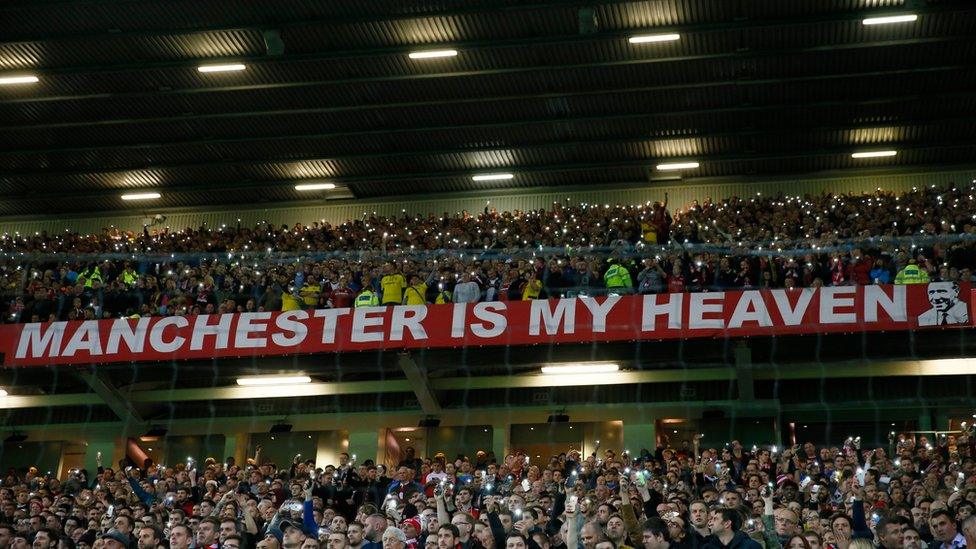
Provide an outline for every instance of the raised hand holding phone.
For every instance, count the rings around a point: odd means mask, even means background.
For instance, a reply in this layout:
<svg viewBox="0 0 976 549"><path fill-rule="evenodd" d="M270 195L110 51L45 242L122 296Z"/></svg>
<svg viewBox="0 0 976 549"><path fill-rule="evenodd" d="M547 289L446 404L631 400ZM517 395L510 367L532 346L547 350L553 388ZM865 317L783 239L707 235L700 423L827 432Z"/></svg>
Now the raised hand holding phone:
<svg viewBox="0 0 976 549"><path fill-rule="evenodd" d="M566 513L571 515L577 513L578 500L578 496L574 494L567 497L565 507Z"/></svg>

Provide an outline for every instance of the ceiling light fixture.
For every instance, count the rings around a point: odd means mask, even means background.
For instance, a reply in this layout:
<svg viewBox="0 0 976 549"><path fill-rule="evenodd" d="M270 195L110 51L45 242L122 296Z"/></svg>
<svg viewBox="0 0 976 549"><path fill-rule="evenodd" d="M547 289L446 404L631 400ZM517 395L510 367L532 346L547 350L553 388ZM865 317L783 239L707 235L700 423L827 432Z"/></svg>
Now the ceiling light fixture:
<svg viewBox="0 0 976 549"><path fill-rule="evenodd" d="M197 68L198 72L203 73L228 72L242 71L246 69L246 65L239 63L233 63L229 64L202 65Z"/></svg>
<svg viewBox="0 0 976 549"><path fill-rule="evenodd" d="M445 50L432 50L409 52L408 57L412 59L427 59L434 58L453 57L458 55L458 50L447 49Z"/></svg>
<svg viewBox="0 0 976 549"><path fill-rule="evenodd" d="M336 185L333 183L309 183L307 184L296 184L294 188L298 191L328 190L336 189Z"/></svg>
<svg viewBox="0 0 976 549"><path fill-rule="evenodd" d="M619 365L615 363L572 363L570 364L557 364L545 366L541 369L543 374L563 375L564 374L582 374L605 373L611 373L619 371Z"/></svg>
<svg viewBox="0 0 976 549"><path fill-rule="evenodd" d="M896 23L911 22L917 21L918 17L916 14L904 14L906 15L889 16L866 18L862 21L863 25L879 25Z"/></svg>
<svg viewBox="0 0 976 549"><path fill-rule="evenodd" d="M20 75L18 76L0 76L0 85L7 85L22 84L37 83L40 79L36 76L32 75Z"/></svg>
<svg viewBox="0 0 976 549"><path fill-rule="evenodd" d="M670 33L668 34L663 34L641 35L633 36L628 39L629 43L633 44L652 43L672 41L680 40L680 35L675 33Z"/></svg>
<svg viewBox="0 0 976 549"><path fill-rule="evenodd" d="M312 381L310 377L306 375L272 375L268 376L246 376L237 378L237 384L241 386L262 386L285 385L290 385L310 383Z"/></svg>
<svg viewBox="0 0 976 549"><path fill-rule="evenodd" d="M883 150L881 151L872 151L856 152L851 154L851 157L856 159L865 158L891 157L897 155L897 151L893 150Z"/></svg>
<svg viewBox="0 0 976 549"><path fill-rule="evenodd" d="M121 199L129 201L134 200L140 200L157 199L161 197L161 194L157 192L144 192L142 193L129 193L121 195Z"/></svg>
<svg viewBox="0 0 976 549"><path fill-rule="evenodd" d="M514 178L514 174L510 173L497 173L493 174L487 174L473 175L472 180L477 182L482 181L509 180Z"/></svg>
<svg viewBox="0 0 976 549"><path fill-rule="evenodd" d="M666 171L672 170L693 169L697 168L700 166L699 162L690 161L688 162L666 163L658 164L656 167L657 170Z"/></svg>

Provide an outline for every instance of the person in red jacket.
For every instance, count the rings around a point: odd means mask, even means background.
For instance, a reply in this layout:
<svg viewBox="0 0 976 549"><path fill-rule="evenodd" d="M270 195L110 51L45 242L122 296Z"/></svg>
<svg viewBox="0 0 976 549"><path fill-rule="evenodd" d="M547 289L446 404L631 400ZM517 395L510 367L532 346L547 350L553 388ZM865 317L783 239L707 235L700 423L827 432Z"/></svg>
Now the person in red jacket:
<svg viewBox="0 0 976 549"><path fill-rule="evenodd" d="M857 285L864 285L871 284L871 278L870 273L873 263L873 259L869 256L863 255L861 249L855 248L851 253L851 257L847 267L847 279Z"/></svg>
<svg viewBox="0 0 976 549"><path fill-rule="evenodd" d="M328 298L327 303L331 308L345 308L352 307L354 301L356 297L356 291L349 287L347 277L341 276L336 287L331 293Z"/></svg>
<svg viewBox="0 0 976 549"><path fill-rule="evenodd" d="M683 293L686 289L685 277L683 276L680 265L675 264L672 270L672 274L667 277L667 287L669 293Z"/></svg>

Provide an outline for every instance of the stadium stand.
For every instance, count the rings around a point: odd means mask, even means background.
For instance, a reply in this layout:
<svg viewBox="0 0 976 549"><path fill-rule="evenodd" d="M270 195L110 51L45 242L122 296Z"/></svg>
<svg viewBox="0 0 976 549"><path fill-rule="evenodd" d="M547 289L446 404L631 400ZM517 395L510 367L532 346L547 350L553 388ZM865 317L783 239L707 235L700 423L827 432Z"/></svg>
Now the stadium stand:
<svg viewBox="0 0 976 549"><path fill-rule="evenodd" d="M976 5L970 0L536 0L309 2L305 0L10 0L0 4L0 513L0 549L957 549L976 548L976 123Z"/></svg>
<svg viewBox="0 0 976 549"><path fill-rule="evenodd" d="M132 233L5 235L0 250L9 257L40 255L49 262L8 259L3 264L6 322L95 319L134 316L313 309L352 306L365 289L378 303L417 304L533 299L615 293L647 293L940 282L973 282L976 252L975 187L925 188L897 195L880 191L870 196L734 197L715 203L694 204L672 216L665 204L555 206L549 211L460 213L396 218L373 217L336 225L267 226ZM51 263L49 253L63 254L69 261ZM109 259L135 253L140 259Z"/></svg>

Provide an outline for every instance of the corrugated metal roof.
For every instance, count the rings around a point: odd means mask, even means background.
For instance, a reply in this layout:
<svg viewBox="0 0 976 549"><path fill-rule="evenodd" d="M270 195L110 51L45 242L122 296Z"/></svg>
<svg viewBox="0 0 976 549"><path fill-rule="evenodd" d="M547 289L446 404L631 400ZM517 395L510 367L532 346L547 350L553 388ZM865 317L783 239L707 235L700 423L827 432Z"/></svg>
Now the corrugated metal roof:
<svg viewBox="0 0 976 549"><path fill-rule="evenodd" d="M921 17L913 24L866 27L861 17L904 9L902 0L829 0L821 2L682 0L523 3L514 1L325 3L302 0L246 2L176 0L168 4L91 0L84 11L69 3L5 3L0 15L0 70L32 69L42 77L36 86L0 86L0 213L43 213L123 209L118 193L125 189L152 188L165 191L159 206L175 207L302 200L288 182L310 178L331 178L359 197L484 189L469 180L473 171L506 169L520 172L511 188L647 181L649 167L662 158L696 157L703 163L696 176L793 174L831 170L854 170L866 164L850 161L848 149L890 143L905 151L885 166L970 164L976 111L976 6L961 0L935 2L916 8ZM247 71L201 75L194 69L202 60L247 59ZM633 33L680 31L680 41L633 46L625 39ZM408 50L458 47L458 57L418 61L407 58ZM279 32L285 50L275 52L274 37L263 31Z"/></svg>

